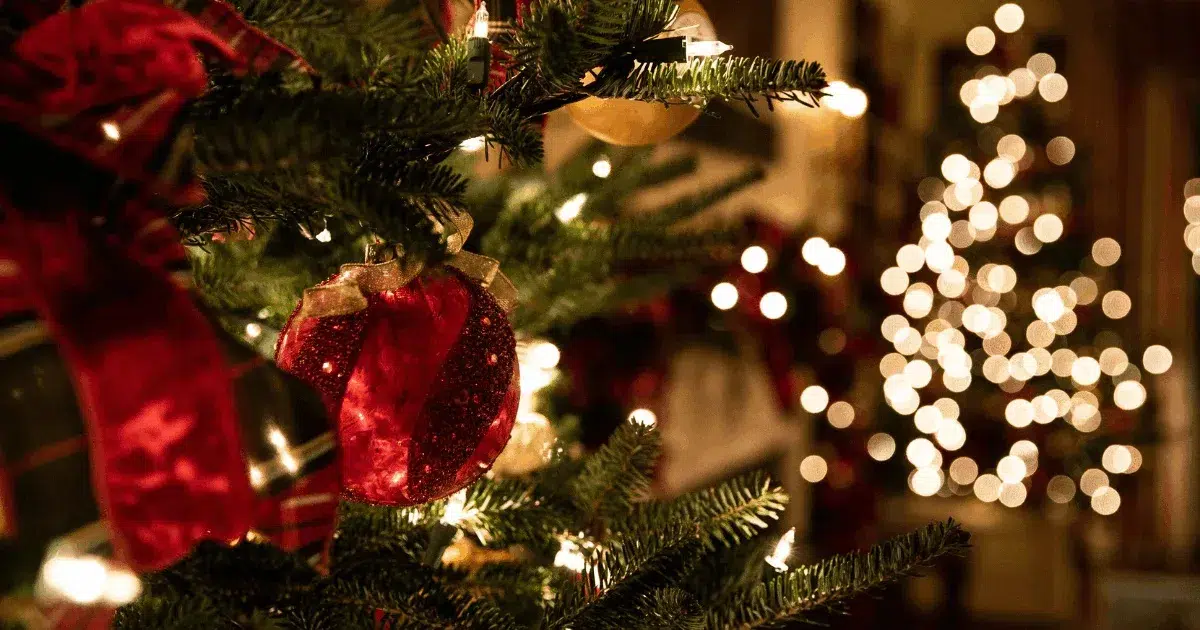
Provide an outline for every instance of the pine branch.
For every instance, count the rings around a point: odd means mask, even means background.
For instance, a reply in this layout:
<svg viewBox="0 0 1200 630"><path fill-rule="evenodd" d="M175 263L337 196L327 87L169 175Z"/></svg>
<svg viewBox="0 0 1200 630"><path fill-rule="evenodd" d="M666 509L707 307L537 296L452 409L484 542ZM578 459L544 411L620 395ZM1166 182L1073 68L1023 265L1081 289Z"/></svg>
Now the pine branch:
<svg viewBox="0 0 1200 630"><path fill-rule="evenodd" d="M781 488L774 486L766 475L761 473L750 473L708 488L687 494L668 502L654 502L635 506L630 515L615 525L621 532L649 535L674 523L694 523L703 546L710 551L720 545L731 547L749 540L769 527L767 520L776 520L782 512L787 499Z"/></svg>
<svg viewBox="0 0 1200 630"><path fill-rule="evenodd" d="M538 494L534 486L524 481L484 479L468 489L465 499L464 509L474 515L469 528L481 535L482 542L489 546L502 547L525 543L544 547L555 540L557 534L569 528L571 514L567 506L559 504L555 499Z"/></svg>
<svg viewBox="0 0 1200 630"><path fill-rule="evenodd" d="M571 495L583 513L602 517L615 517L628 511L635 503L644 497L650 486L652 471L661 449L661 437L654 429L627 421L619 427L604 446L590 456L583 469L571 485Z"/></svg>
<svg viewBox="0 0 1200 630"><path fill-rule="evenodd" d="M714 99L741 100L756 114L753 104L758 97L764 97L770 109L775 101L789 101L813 106L827 84L824 70L816 62L776 60L744 57L711 57L692 61L686 71L680 73L675 64L642 64L627 74L601 73L601 78L587 88L589 94L604 98L622 98L671 104L688 103L692 98L706 101Z"/></svg>
<svg viewBox="0 0 1200 630"><path fill-rule="evenodd" d="M874 547L867 552L838 556L810 566L796 568L711 611L708 626L716 628L758 628L801 618L806 613L837 606L855 597L911 575L946 555L964 553L970 536L951 519L892 539Z"/></svg>

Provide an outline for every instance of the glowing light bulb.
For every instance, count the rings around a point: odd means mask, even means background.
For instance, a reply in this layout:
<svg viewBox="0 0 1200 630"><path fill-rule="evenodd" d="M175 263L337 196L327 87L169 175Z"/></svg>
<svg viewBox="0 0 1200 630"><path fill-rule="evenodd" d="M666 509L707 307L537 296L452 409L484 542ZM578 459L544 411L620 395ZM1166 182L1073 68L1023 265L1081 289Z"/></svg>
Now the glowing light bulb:
<svg viewBox="0 0 1200 630"><path fill-rule="evenodd" d="M640 408L632 411L627 418L629 422L646 427L652 427L656 425L657 421L656 414L648 409Z"/></svg>
<svg viewBox="0 0 1200 630"><path fill-rule="evenodd" d="M83 604L89 604L99 601L104 595L108 571L104 562L100 558L89 556L79 557L65 556L53 556L43 565L41 578L44 585L57 594L72 602Z"/></svg>
<svg viewBox="0 0 1200 630"><path fill-rule="evenodd" d="M586 561L578 546L574 541L564 538L560 543L560 548L556 554L553 562L555 566L562 567L577 572L582 572L586 566Z"/></svg>
<svg viewBox="0 0 1200 630"><path fill-rule="evenodd" d="M484 136L478 136L462 141L459 146L459 149L465 152L472 153L482 150L486 144L486 140Z"/></svg>
<svg viewBox="0 0 1200 630"><path fill-rule="evenodd" d="M769 262L769 256L766 250L759 246L752 246L743 251L741 258L741 265L747 272L755 274L759 273L765 270Z"/></svg>
<svg viewBox="0 0 1200 630"><path fill-rule="evenodd" d="M561 356L560 351L556 345L550 342L543 341L532 345L529 350L529 357L534 366L547 370L552 369L558 365Z"/></svg>
<svg viewBox="0 0 1200 630"><path fill-rule="evenodd" d="M607 178L611 175L613 168L611 161L606 158L601 158L593 164L592 169L594 176L603 179Z"/></svg>
<svg viewBox="0 0 1200 630"><path fill-rule="evenodd" d="M256 323L252 322L245 326L245 336L250 339L255 339L261 336L262 332L262 326Z"/></svg>
<svg viewBox="0 0 1200 630"><path fill-rule="evenodd" d="M733 46L720 41L688 41L686 44L686 54L688 58L697 57L707 57L718 56L733 49Z"/></svg>
<svg viewBox="0 0 1200 630"><path fill-rule="evenodd" d="M323 243L327 243L331 242L332 238L331 232L326 227L314 237L316 241Z"/></svg>
<svg viewBox="0 0 1200 630"><path fill-rule="evenodd" d="M788 307L787 299L781 293L775 292L769 292L763 296L759 305L761 313L768 319L777 320L781 318L786 314Z"/></svg>
<svg viewBox="0 0 1200 630"><path fill-rule="evenodd" d="M449 499L448 499L442 516L440 522L447 525L457 526L473 518L479 512L474 508L468 509L466 506L466 488L452 495Z"/></svg>
<svg viewBox="0 0 1200 630"><path fill-rule="evenodd" d="M814 414L819 413L825 410L829 401L829 397L827 392L822 386L814 385L806 388L801 395L801 404L805 411Z"/></svg>
<svg viewBox="0 0 1200 630"><path fill-rule="evenodd" d="M791 554L794 543L795 535L795 527L790 529L780 538L771 554L766 557L765 561L779 572L786 572L789 568L786 561Z"/></svg>
<svg viewBox="0 0 1200 630"><path fill-rule="evenodd" d="M726 282L722 282L713 287L710 298L713 304L720 310L729 310L736 306L739 296L737 288L733 284Z"/></svg>
<svg viewBox="0 0 1200 630"><path fill-rule="evenodd" d="M578 217L581 213L588 199L588 194L582 192L573 196L563 203L555 212L556 217L563 223L567 223Z"/></svg>
<svg viewBox="0 0 1200 630"><path fill-rule="evenodd" d="M487 9L486 2L481 2L479 9L475 12L473 20L473 37L486 39L489 37L490 15Z"/></svg>
<svg viewBox="0 0 1200 630"><path fill-rule="evenodd" d="M806 240L801 251L803 259L809 264L814 266L819 265L830 246L826 240L820 237L813 237Z"/></svg>
<svg viewBox="0 0 1200 630"><path fill-rule="evenodd" d="M830 276L835 276L841 273L846 267L846 256L841 250L835 247L830 247L822 257L818 265L818 269L825 275Z"/></svg>
<svg viewBox="0 0 1200 630"><path fill-rule="evenodd" d="M101 124L101 128L105 136L112 141L118 141L121 137L120 127L115 123L111 121L106 121Z"/></svg>
<svg viewBox="0 0 1200 630"><path fill-rule="evenodd" d="M1023 9L1018 5L1014 3L1008 3L999 7L995 13L994 18L998 28L1005 33L1013 33L1019 30L1025 22L1025 15Z"/></svg>

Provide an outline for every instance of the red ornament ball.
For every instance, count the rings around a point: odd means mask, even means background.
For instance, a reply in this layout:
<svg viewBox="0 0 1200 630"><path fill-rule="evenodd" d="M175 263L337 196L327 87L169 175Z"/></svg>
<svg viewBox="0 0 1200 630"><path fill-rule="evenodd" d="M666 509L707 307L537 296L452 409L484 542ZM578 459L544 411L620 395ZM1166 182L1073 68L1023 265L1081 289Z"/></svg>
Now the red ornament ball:
<svg viewBox="0 0 1200 630"><path fill-rule="evenodd" d="M277 348L277 363L319 391L339 429L344 496L353 500L395 506L411 506L442 498L474 482L489 469L510 438L519 402L519 379L514 334L505 312L486 288L454 268L446 267L426 271L410 281L398 262L375 265L346 265L340 274L308 292L287 323Z"/></svg>

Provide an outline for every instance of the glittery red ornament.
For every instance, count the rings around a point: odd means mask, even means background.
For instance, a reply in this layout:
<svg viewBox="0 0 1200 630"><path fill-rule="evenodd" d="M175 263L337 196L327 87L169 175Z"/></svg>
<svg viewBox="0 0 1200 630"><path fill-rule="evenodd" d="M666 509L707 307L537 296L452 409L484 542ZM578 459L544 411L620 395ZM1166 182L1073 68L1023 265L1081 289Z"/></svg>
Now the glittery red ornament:
<svg viewBox="0 0 1200 630"><path fill-rule="evenodd" d="M486 288L460 271L448 266L425 271L416 278L397 261L376 265L346 265L341 274L308 291L286 326L277 350L277 363L319 391L339 425L344 495L353 500L400 506L415 505L446 496L470 484L488 470L510 437L519 401L519 384L514 335L504 309Z"/></svg>

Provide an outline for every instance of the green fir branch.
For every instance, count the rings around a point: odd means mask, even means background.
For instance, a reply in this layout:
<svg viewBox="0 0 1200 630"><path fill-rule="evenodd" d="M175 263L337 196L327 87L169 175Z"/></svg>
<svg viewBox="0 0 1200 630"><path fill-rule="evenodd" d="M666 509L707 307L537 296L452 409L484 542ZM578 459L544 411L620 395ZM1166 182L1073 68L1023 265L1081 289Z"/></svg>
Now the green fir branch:
<svg viewBox="0 0 1200 630"><path fill-rule="evenodd" d="M661 450L661 437L655 429L627 421L617 429L606 444L588 459L579 475L572 483L570 493L575 503L583 513L600 517L615 517L630 510L635 503L643 501L649 490L653 469Z"/></svg>
<svg viewBox="0 0 1200 630"><path fill-rule="evenodd" d="M837 556L813 565L795 568L710 612L709 625L716 628L754 628L771 626L785 621L801 619L807 613L838 606L855 597L882 587L928 566L943 556L964 553L970 537L951 519L897 537L873 547L867 552Z"/></svg>
<svg viewBox="0 0 1200 630"><path fill-rule="evenodd" d="M706 102L715 99L743 101L754 111L753 103L760 97L765 98L770 109L775 101L792 102L813 106L827 84L824 70L817 62L789 61L743 57L711 57L692 61L684 72L680 72L675 64L642 64L627 74L603 73L600 79L586 89L591 95L606 98L621 98L671 104L685 104L696 98Z"/></svg>

